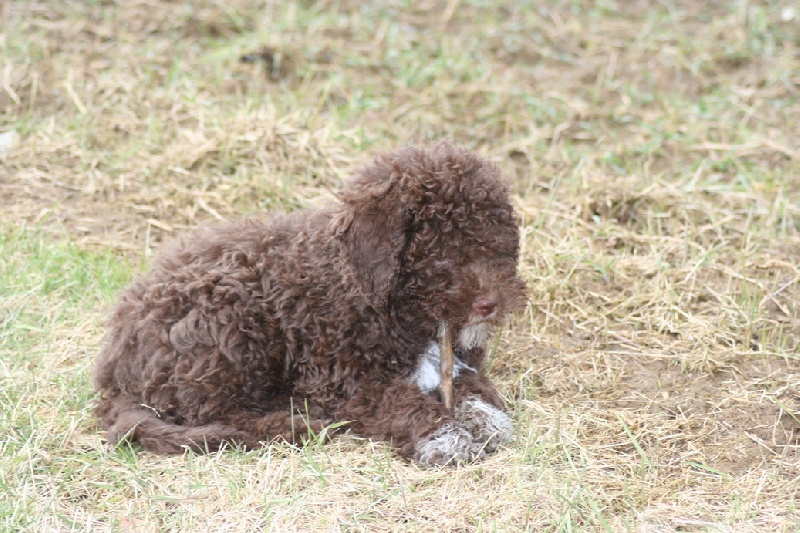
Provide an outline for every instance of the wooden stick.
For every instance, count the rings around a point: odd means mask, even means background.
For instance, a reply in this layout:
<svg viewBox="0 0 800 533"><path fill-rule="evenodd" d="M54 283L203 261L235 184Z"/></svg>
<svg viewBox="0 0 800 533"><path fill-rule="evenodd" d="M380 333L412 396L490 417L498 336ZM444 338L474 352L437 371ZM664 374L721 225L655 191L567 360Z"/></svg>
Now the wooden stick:
<svg viewBox="0 0 800 533"><path fill-rule="evenodd" d="M454 355L452 345L452 335L450 326L446 322L442 324L442 329L440 343L440 389L444 402L445 408L451 412L453 409L453 381Z"/></svg>

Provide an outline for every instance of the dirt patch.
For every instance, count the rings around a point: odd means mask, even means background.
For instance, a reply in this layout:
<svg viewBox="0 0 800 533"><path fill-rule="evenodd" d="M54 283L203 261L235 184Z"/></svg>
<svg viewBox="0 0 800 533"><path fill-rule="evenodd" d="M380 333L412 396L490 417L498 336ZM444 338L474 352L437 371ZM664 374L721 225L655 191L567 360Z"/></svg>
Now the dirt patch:
<svg viewBox="0 0 800 533"><path fill-rule="evenodd" d="M796 393L800 378L800 363L777 359L741 361L736 365L698 374L663 361L646 361L628 364L619 386L625 397L609 404L610 408L645 409L648 413L665 416L667 420L672 420L680 431L676 432L675 453L685 454L695 448L700 452L707 466L737 475L763 463L766 456L800 457L800 398Z"/></svg>
<svg viewBox="0 0 800 533"><path fill-rule="evenodd" d="M768 357L751 357L729 366L717 367L709 360L704 367L690 368L677 357L661 354L624 353L620 350L597 352L590 348L591 340L535 346L535 366L517 370L511 393L524 396L531 387L537 394L531 400L550 409L583 413L582 423L575 429L593 454L611 449L626 457L635 457L640 453L667 478L684 475L687 468L700 469L720 475L739 475L778 459L791 463L800 457L800 361ZM786 471L786 476L798 475L800 468ZM513 363L505 370L513 373Z"/></svg>

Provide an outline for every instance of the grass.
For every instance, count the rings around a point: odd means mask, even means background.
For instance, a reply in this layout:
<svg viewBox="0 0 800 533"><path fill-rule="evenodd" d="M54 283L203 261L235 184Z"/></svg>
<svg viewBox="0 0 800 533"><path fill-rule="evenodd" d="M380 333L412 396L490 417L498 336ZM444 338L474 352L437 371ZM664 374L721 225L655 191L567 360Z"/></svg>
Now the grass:
<svg viewBox="0 0 800 533"><path fill-rule="evenodd" d="M800 52L797 9L782 0L734 0L714 3L551 0L540 2L273 1L12 2L0 6L0 134L6 133L0 152L0 529L53 531L266 530L794 531L800 526L798 452L800 405ZM353 169L376 151L446 136L497 161L511 182L523 232L521 273L529 284L531 305L494 339L490 370L508 401L516 426L515 444L480 464L427 472L398 459L384 446L345 436L329 444L165 458L106 445L92 415L91 361L101 342L103 317L117 293L165 241L204 221L326 204Z"/></svg>

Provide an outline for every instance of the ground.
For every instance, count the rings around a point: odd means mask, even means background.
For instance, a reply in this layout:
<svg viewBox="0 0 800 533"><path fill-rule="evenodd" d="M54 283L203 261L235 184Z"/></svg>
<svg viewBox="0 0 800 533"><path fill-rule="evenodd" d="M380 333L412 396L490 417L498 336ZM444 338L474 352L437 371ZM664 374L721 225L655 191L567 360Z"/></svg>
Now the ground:
<svg viewBox="0 0 800 533"><path fill-rule="evenodd" d="M11 0L0 5L0 487L0 530L263 530L466 531L796 531L800 522L800 8L789 0L691 2L549 0L537 2L328 0L288 2L246 0L34 2ZM498 162L511 182L523 232L521 272L529 287L530 304L493 339L489 367L516 421L514 444L480 464L430 471L400 460L387 447L346 435L325 446L315 443L301 449L278 443L261 451L163 458L132 447L109 448L92 414L91 368L114 295L145 266L163 242L202 222L327 204L350 173L376 151L441 138L453 139Z"/></svg>

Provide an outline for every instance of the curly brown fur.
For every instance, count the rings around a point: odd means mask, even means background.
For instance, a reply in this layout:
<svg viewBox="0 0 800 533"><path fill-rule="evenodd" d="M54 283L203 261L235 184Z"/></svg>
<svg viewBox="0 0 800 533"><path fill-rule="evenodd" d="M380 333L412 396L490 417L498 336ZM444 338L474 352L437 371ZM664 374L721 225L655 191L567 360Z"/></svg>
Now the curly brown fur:
<svg viewBox="0 0 800 533"><path fill-rule="evenodd" d="M96 364L95 385L100 394L97 412L112 443L127 435L149 450L162 453L216 450L226 442L256 447L277 437L292 440L308 431L318 432L333 421L346 421L354 433L391 442L404 455L430 465L470 459L490 451L510 435L510 420L501 413L502 401L482 369L486 328L524 303L524 285L517 275L519 228L497 168L464 149L443 143L427 148L406 148L376 158L348 184L338 206L261 221L255 220L208 228L166 249L150 271L126 290L110 319L108 333ZM437 331L444 320L453 327L456 357L455 414L444 410L431 369L438 371ZM494 427L503 430L492 442Z"/></svg>

